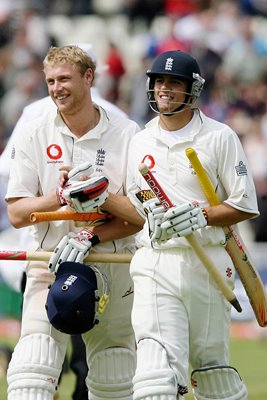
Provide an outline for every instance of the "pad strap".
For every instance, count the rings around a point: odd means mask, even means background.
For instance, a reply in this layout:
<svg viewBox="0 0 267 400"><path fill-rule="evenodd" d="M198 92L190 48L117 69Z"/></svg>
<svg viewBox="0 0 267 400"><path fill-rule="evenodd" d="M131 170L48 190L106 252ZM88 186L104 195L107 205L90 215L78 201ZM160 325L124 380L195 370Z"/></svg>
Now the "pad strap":
<svg viewBox="0 0 267 400"><path fill-rule="evenodd" d="M219 365L217 366L209 366L197 369L194 370L191 375L191 383L194 394L197 400L212 400L216 399L221 400L247 400L247 390L237 370L231 366Z"/></svg>

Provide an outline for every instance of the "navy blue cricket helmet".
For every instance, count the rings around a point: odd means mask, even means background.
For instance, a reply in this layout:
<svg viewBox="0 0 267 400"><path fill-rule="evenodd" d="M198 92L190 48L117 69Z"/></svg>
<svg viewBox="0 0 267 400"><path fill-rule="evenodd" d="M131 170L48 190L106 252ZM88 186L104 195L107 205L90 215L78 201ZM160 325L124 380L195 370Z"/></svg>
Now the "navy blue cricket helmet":
<svg viewBox="0 0 267 400"><path fill-rule="evenodd" d="M59 267L57 271L55 281L50 287L47 298L46 307L48 318L52 326L61 332L72 335L85 333L91 329L99 322L98 317L98 308L99 296L95 266L85 265L80 263L70 262L63 262Z"/></svg>
<svg viewBox="0 0 267 400"><path fill-rule="evenodd" d="M195 58L188 53L180 50L170 50L162 53L158 55L152 64L151 69L147 71L147 86L146 90L149 104L153 111L160 113L156 103L154 95L154 86L156 78L163 75L167 75L184 79L188 82L187 89L187 98L184 104L170 114L171 115L184 109L185 106L192 106L200 95L204 85L205 80L201 76L200 68Z"/></svg>

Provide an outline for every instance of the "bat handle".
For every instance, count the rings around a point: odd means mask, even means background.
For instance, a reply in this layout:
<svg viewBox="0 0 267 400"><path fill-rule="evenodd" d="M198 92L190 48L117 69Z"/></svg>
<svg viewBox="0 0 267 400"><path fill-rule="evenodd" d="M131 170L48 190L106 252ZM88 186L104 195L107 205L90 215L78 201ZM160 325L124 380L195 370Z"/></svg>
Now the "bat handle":
<svg viewBox="0 0 267 400"><path fill-rule="evenodd" d="M219 205L221 203L220 199L214 189L208 176L197 155L196 151L192 148L187 148L186 151L186 155L188 158L199 180L199 182L205 195L211 206Z"/></svg>

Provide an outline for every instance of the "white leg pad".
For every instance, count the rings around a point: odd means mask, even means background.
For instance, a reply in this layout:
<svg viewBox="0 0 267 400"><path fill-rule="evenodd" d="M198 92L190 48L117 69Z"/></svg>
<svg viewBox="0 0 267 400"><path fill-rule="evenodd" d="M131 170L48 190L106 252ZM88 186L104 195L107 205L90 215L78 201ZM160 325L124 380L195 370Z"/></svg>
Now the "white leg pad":
<svg viewBox="0 0 267 400"><path fill-rule="evenodd" d="M191 376L191 380L192 388L194 395L197 400L248 400L248 395L247 390L239 374L235 368L228 366L214 366L212 367L206 367L197 369L192 372Z"/></svg>
<svg viewBox="0 0 267 400"><path fill-rule="evenodd" d="M44 334L32 334L20 339L14 350L7 372L8 392L8 400L52 400L55 392L62 365L62 357L57 357L57 345L53 338Z"/></svg>
<svg viewBox="0 0 267 400"><path fill-rule="evenodd" d="M170 365L167 352L163 346L158 342L152 339L143 339L138 343L137 350L137 367L134 379L133 378L134 390L133 400L177 400L179 386L177 377L175 372Z"/></svg>
<svg viewBox="0 0 267 400"><path fill-rule="evenodd" d="M27 388L23 388L25 389L19 389L11 390L13 391L8 394L8 400L49 400L53 399L53 395L48 391L42 389L32 388L34 389Z"/></svg>
<svg viewBox="0 0 267 400"><path fill-rule="evenodd" d="M136 364L136 357L134 353L128 349L124 348L115 347L113 348L109 348L97 353L89 363L89 371L87 381L87 385L89 389L89 396L90 400L105 400L109 399L124 400L132 400L132 391L133 393L132 380L134 375Z"/></svg>
<svg viewBox="0 0 267 400"><path fill-rule="evenodd" d="M147 396L141 399L144 400L179 400L179 396L178 399L176 396L172 395L155 395L151 396Z"/></svg>

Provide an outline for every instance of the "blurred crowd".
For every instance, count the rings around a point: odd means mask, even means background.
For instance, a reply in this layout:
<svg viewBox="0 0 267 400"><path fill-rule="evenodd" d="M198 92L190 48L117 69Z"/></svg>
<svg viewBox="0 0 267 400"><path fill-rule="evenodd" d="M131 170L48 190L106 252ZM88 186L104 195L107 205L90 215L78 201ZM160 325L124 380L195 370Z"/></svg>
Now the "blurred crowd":
<svg viewBox="0 0 267 400"><path fill-rule="evenodd" d="M0 153L2 152L24 107L34 101L47 95L42 69L42 60L50 46L86 42L92 43L100 63L105 67L98 76L96 84L102 96L117 105L142 126L152 117L146 98L146 72L155 56L163 51L178 49L191 52L197 59L201 67L202 75L206 80L205 89L200 101L200 107L208 115L231 126L238 134L242 142L253 172L261 214L259 218L251 222L255 242L267 242L267 53L267 0L89 0L0 0ZM0 231L8 226L3 200L0 204Z"/></svg>

